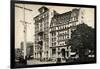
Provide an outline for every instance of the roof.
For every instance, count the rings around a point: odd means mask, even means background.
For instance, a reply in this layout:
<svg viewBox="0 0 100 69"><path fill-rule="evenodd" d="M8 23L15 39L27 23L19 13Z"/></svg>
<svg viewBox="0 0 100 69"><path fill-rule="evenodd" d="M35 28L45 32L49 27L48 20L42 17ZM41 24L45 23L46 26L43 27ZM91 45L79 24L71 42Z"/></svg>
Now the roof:
<svg viewBox="0 0 100 69"><path fill-rule="evenodd" d="M57 25L64 24L66 22L67 24L69 20L70 22L71 15L74 11L75 12L79 11L79 9L75 9L77 8L73 9L74 10L70 11L60 14L57 13L55 14L54 15L52 18L50 27L52 24L52 23L56 23L54 24ZM64 22L63 23L63 21L64 21Z"/></svg>
<svg viewBox="0 0 100 69"><path fill-rule="evenodd" d="M48 8L44 6L41 7L37 10L40 11L43 9L48 10Z"/></svg>
<svg viewBox="0 0 100 69"><path fill-rule="evenodd" d="M71 16L72 11L71 13L71 11L67 12L61 14L57 14L52 17L51 24L53 23L53 20L55 24L58 25L63 23L65 23L61 21L66 21L66 23L68 19L69 20Z"/></svg>
<svg viewBox="0 0 100 69"><path fill-rule="evenodd" d="M32 19L36 20L34 19L36 19L43 14L44 14L48 11L50 10L46 7L44 6L41 7L37 10L40 12L40 13ZM44 12L43 10L44 8Z"/></svg>

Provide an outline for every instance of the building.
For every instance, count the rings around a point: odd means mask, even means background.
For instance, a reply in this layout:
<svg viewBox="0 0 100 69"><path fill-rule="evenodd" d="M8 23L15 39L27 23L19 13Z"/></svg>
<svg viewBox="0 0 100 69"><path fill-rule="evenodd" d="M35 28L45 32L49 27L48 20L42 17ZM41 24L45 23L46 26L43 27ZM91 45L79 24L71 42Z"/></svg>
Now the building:
<svg viewBox="0 0 100 69"><path fill-rule="evenodd" d="M26 53L28 59L34 58L34 46L32 42L28 42L27 44Z"/></svg>
<svg viewBox="0 0 100 69"><path fill-rule="evenodd" d="M83 10L79 8L75 8L70 11L60 14L58 13L54 10L53 11L44 6L42 6L42 7L38 9L39 14L38 15L34 17L35 23L34 22L35 26L35 39L34 54L34 58L42 60L51 59L55 58L53 59L55 59L59 57L64 58L66 57L67 59L71 57L72 52L71 51L71 46L67 46L67 40L71 38L71 31L75 30L76 25L81 24L79 23L83 23L84 20L82 19L84 18L83 15Z"/></svg>
<svg viewBox="0 0 100 69"><path fill-rule="evenodd" d="M55 11L53 12L55 12L54 15L51 20L50 29L50 45L51 43L50 48L50 55L52 59L54 58L55 59L60 57L61 58L67 58L67 59L71 57L72 52L71 51L71 46L68 46L67 44L67 40L71 38L71 33L74 29L75 30L76 25L81 24L79 23L83 23L83 17L84 19L83 14L83 10L79 8L74 8L76 9L73 9L70 11L60 14Z"/></svg>
<svg viewBox="0 0 100 69"><path fill-rule="evenodd" d="M38 9L39 15L38 14L35 18L34 16L35 24L34 22L35 26L35 47L34 51L35 49L35 53L34 57L37 59L39 59L44 60L49 59L50 55L49 54L49 49L50 51L49 47L50 43L49 45L49 38L50 40L49 35L49 30L51 18L51 14L49 9L47 7L43 6L42 7Z"/></svg>
<svg viewBox="0 0 100 69"><path fill-rule="evenodd" d="M15 51L15 60L20 60L18 59L23 58L23 53L21 49L20 48L16 48Z"/></svg>
<svg viewBox="0 0 100 69"><path fill-rule="evenodd" d="M27 58L30 58L28 59L33 58L34 58L34 43L32 42L27 42L26 52ZM23 48L24 44L25 43L21 42L21 49L22 53L24 51Z"/></svg>

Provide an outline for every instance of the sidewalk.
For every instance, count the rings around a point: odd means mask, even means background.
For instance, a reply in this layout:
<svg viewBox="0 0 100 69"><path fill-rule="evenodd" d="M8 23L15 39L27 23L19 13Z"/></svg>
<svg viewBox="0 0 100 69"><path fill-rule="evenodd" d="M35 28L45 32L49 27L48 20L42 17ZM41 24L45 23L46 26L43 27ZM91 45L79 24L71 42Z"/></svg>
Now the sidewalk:
<svg viewBox="0 0 100 69"><path fill-rule="evenodd" d="M27 60L27 64L29 65L40 64L52 64L57 62L49 61L48 62L46 61L34 60L35 59L31 60Z"/></svg>

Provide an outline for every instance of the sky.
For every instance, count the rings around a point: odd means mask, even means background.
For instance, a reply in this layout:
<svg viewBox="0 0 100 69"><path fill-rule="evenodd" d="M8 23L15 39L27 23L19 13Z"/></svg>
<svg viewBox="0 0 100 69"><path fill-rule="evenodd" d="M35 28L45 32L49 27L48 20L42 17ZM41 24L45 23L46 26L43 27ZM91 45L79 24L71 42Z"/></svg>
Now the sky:
<svg viewBox="0 0 100 69"><path fill-rule="evenodd" d="M28 25L27 23L27 41L30 42L34 42L34 19L33 18L39 14L38 9L43 6L45 6L51 10L55 10L59 13L62 13L70 11L74 8L80 8L78 7L61 6L52 6L48 5L50 6L46 5L38 5L34 4L36 5L32 4L25 4L25 7L26 8L33 10L34 11L31 11L25 10L25 21L29 23ZM24 17L23 19L24 16L23 9L16 7L15 8L15 48L20 48L20 44L23 40L24 42L24 32L23 34L24 27L22 22L20 21L24 21ZM92 27L93 29L94 27L94 9L92 8L81 8L84 9L84 16L85 22L87 25ZM22 4L15 4L22 7L24 6L23 4Z"/></svg>

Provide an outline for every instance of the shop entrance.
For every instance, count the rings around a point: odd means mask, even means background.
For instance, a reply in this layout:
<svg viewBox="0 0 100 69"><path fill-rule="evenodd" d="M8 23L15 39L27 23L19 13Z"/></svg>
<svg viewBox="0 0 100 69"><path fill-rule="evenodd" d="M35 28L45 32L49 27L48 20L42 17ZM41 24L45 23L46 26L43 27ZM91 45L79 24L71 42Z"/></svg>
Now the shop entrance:
<svg viewBox="0 0 100 69"><path fill-rule="evenodd" d="M62 49L61 52L62 53L62 57L65 57L65 49Z"/></svg>

